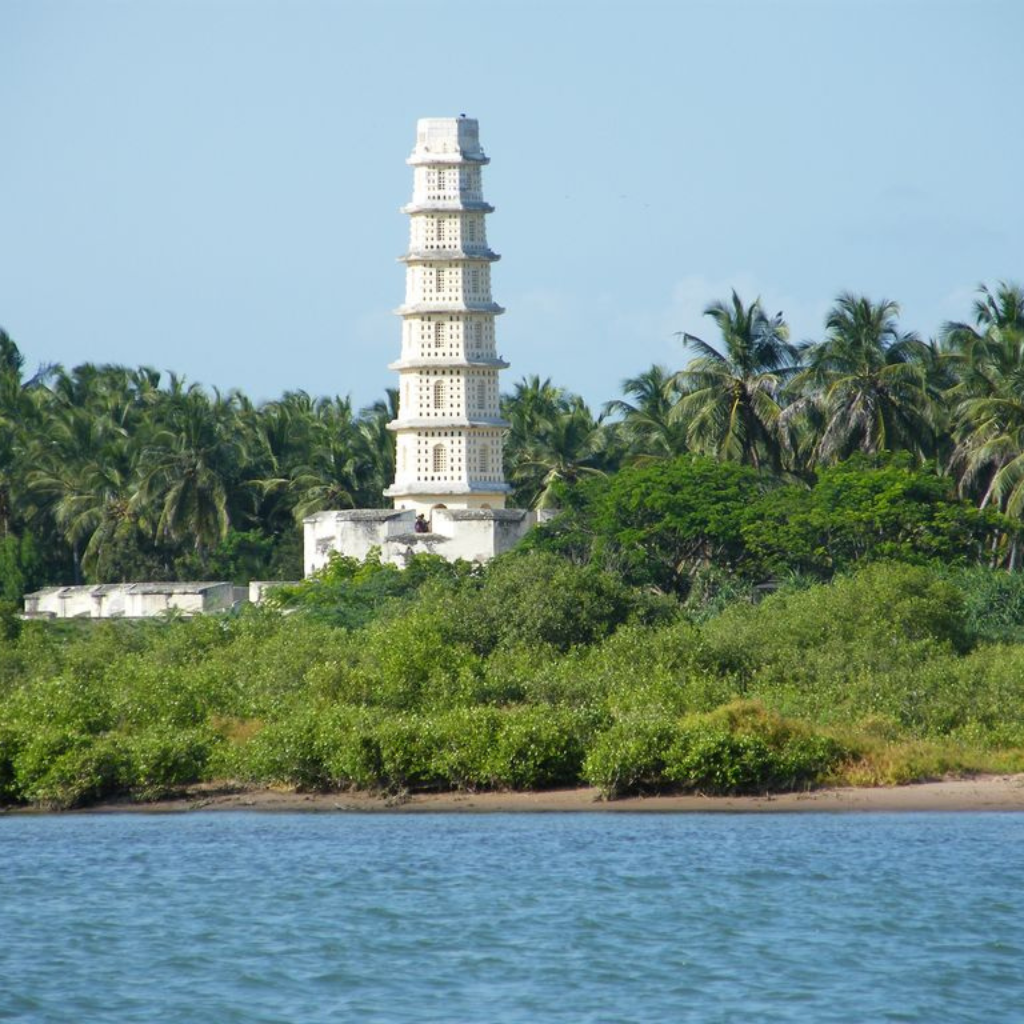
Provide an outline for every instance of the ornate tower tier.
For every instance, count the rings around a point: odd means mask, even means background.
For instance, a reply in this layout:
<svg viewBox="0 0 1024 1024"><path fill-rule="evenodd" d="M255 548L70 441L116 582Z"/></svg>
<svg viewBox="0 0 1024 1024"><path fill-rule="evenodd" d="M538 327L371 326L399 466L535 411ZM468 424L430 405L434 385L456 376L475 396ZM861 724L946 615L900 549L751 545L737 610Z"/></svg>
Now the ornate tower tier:
<svg viewBox="0 0 1024 1024"><path fill-rule="evenodd" d="M499 371L509 366L496 354L495 317L504 311L491 297L491 265L499 258L487 245L485 216L494 210L482 197L481 173L488 160L480 146L477 120L461 117L420 119L417 124L417 145L407 162L413 167L413 197L403 211L410 217L410 245L402 260L406 265L406 302L396 312L403 319L401 358L388 367L399 372L399 412L388 428L396 432L396 474L394 484L385 492L397 507L428 513L434 508L469 509L503 508L509 487L503 477L503 434L507 424L499 413Z"/></svg>

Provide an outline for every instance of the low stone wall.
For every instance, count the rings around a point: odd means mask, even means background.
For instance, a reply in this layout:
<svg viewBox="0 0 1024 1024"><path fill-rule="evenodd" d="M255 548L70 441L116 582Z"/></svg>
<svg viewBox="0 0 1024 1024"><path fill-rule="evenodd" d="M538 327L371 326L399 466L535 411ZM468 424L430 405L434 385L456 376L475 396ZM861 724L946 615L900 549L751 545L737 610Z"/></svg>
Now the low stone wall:
<svg viewBox="0 0 1024 1024"><path fill-rule="evenodd" d="M148 618L170 611L186 615L227 611L248 600L248 590L225 582L185 582L181 583L136 583L54 587L46 588L25 596L25 617L68 619L73 618Z"/></svg>

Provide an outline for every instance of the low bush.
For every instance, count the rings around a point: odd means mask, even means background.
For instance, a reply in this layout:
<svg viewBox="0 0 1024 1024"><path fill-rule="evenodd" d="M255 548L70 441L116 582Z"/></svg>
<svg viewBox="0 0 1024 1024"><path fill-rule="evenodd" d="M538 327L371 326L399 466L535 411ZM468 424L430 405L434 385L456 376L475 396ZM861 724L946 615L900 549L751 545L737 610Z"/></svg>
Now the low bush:
<svg viewBox="0 0 1024 1024"><path fill-rule="evenodd" d="M608 798L671 788L718 794L787 790L812 784L834 769L848 753L840 742L805 725L782 718L754 702L737 701L711 712L676 718L664 713L624 718L597 737L584 763L584 777Z"/></svg>
<svg viewBox="0 0 1024 1024"><path fill-rule="evenodd" d="M20 746L18 735L10 725L5 723L0 723L0 805L12 804L21 802L22 796L16 774L15 762Z"/></svg>
<svg viewBox="0 0 1024 1024"><path fill-rule="evenodd" d="M575 784L579 780L588 729L585 717L568 709L523 706L505 709L490 706L458 707L442 712L401 712L337 705L315 709L298 709L280 721L271 723L240 743L227 762L236 776L252 781L292 785L300 789L357 788L397 791L427 788L469 788L532 789Z"/></svg>
<svg viewBox="0 0 1024 1024"><path fill-rule="evenodd" d="M585 757L583 768L584 779L599 790L605 798L611 799L632 793L653 792L664 787L666 757L675 737L677 724L674 718L663 713L649 713L631 716L617 721L596 737Z"/></svg>
<svg viewBox="0 0 1024 1024"><path fill-rule="evenodd" d="M848 753L833 737L815 732L803 723L785 719L754 702L737 701L709 713L684 718L666 756L664 773L665 779L684 788L711 794L726 794L790 790L815 783L833 769Z"/></svg>
<svg viewBox="0 0 1024 1024"><path fill-rule="evenodd" d="M14 757L14 771L19 798L46 808L58 810L70 809L123 791L124 753L113 735L72 734L62 730L42 730L29 738Z"/></svg>
<svg viewBox="0 0 1024 1024"><path fill-rule="evenodd" d="M152 800L168 794L178 787L204 778L213 748L218 741L216 734L209 728L181 728L164 724L157 724L120 740L122 784L141 800Z"/></svg>
<svg viewBox="0 0 1024 1024"><path fill-rule="evenodd" d="M324 762L323 751L319 742L319 725L317 709L313 707L293 707L289 712L257 729L251 730L238 742L231 743L220 755L217 762L223 771L240 780L266 785L283 784L303 790L316 790L326 788L330 781Z"/></svg>
<svg viewBox="0 0 1024 1024"><path fill-rule="evenodd" d="M511 708L501 712L500 726L491 760L491 784L500 788L524 790L576 785L580 780L585 752L594 732L594 717L586 712L540 705Z"/></svg>

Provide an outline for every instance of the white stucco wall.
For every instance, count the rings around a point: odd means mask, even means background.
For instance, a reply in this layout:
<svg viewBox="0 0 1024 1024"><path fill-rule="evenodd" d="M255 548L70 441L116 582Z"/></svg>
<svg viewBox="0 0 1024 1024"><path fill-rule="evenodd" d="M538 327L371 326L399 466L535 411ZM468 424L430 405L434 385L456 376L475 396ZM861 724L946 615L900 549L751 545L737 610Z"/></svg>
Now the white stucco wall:
<svg viewBox="0 0 1024 1024"><path fill-rule="evenodd" d="M247 599L247 590L225 582L185 582L181 583L135 583L56 587L46 588L25 596L25 612L27 616L65 619L72 618L143 618L155 616L173 610L188 615L226 611Z"/></svg>
<svg viewBox="0 0 1024 1024"><path fill-rule="evenodd" d="M305 520L304 568L307 576L326 566L332 551L361 560L374 548L379 549L383 560L403 567L411 555L421 553L437 554L451 561L460 560L483 562L514 548L537 523L549 517L549 513L511 509L434 509L429 516L429 533L415 533L416 513L412 510L355 510L320 513Z"/></svg>

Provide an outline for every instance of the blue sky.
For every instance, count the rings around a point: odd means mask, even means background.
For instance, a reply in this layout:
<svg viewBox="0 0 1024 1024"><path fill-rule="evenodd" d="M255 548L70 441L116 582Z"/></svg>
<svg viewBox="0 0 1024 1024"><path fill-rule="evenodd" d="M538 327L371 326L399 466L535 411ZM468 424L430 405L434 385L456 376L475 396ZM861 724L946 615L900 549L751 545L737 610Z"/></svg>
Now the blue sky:
<svg viewBox="0 0 1024 1024"><path fill-rule="evenodd" d="M494 269L494 295L509 311L498 323L499 350L512 363L504 385L534 373L582 394L596 407L619 395L621 381L656 362L679 367L687 357L673 333L684 330L715 340L700 311L732 288L786 314L797 340L820 336L824 312L842 289L900 302L903 326L932 336L946 318L967 318L976 284L1024 280L1024 134L1022 130L1024 5L1017 0L760 0L591 2L226 0L0 0L0 320L30 362L146 364L264 401L294 388L371 403L393 382L385 364L398 355L403 253L412 173L406 165L418 116L473 115L492 163L485 173L490 243L503 257Z"/></svg>

